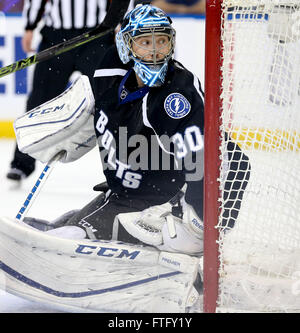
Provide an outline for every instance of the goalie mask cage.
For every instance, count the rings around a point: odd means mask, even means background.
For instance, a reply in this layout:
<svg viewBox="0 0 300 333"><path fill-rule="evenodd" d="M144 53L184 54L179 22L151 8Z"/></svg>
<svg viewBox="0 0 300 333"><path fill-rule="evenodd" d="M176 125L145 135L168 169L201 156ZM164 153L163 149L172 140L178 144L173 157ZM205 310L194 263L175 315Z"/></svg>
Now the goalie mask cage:
<svg viewBox="0 0 300 333"><path fill-rule="evenodd" d="M206 0L206 25L205 116L205 194L204 217L205 221L204 242L204 312L300 312L300 28L300 0ZM227 212L235 222L226 225L224 217L227 201L234 188L227 185L236 181L228 176L228 156L225 132L248 157L251 165L250 176L245 190L241 189L240 203Z"/></svg>

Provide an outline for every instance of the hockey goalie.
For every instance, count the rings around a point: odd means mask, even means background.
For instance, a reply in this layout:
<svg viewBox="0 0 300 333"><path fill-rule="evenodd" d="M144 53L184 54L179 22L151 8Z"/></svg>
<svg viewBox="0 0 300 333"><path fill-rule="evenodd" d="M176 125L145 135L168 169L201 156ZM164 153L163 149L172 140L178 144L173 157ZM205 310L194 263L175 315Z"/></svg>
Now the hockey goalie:
<svg viewBox="0 0 300 333"><path fill-rule="evenodd" d="M170 18L161 10L150 5L140 5L127 14L116 37L116 43L108 52L95 71L93 83L83 75L60 96L32 110L16 120L14 124L19 150L45 163L62 153L60 163L74 162L98 144L106 183L94 187L100 194L82 209L76 208L53 221L38 220L33 217L24 217L23 221L6 218L0 218L0 268L5 275L4 288L9 292L24 298L57 306L65 311L108 312L201 312L201 272L199 264L203 249L203 95L199 80L181 64L173 59L175 43L175 32ZM232 199L227 206L233 205Z"/></svg>
<svg viewBox="0 0 300 333"><path fill-rule="evenodd" d="M98 144L106 182L105 186L95 186L100 191L97 197L80 210L76 208L53 221L44 221L29 217L16 221L9 218L1 218L0 229L0 267L5 276L3 288L10 293L35 301L43 302L67 311L100 312L181 312L200 311L201 279L199 273L199 259L202 252L202 203L203 105L199 80L173 58L175 42L175 32L167 15L155 6L138 6L126 16L116 37L116 45L110 49L95 72L93 82L83 75L63 94L30 111L15 121L14 126L19 149L45 164L58 153L63 152L60 162L68 163L78 159Z"/></svg>

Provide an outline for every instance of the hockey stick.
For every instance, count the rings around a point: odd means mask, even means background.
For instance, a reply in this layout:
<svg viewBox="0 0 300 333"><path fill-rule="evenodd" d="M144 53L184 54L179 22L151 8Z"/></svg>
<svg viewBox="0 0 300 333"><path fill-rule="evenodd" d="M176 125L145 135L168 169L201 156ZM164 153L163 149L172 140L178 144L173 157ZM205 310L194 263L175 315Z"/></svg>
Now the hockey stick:
<svg viewBox="0 0 300 333"><path fill-rule="evenodd" d="M36 64L49 59L55 56L59 55L98 38L102 37L112 32L121 21L128 8L130 0L112 0L106 16L101 24L94 29L64 42L60 43L29 57L20 60L10 65L0 68L0 78L25 68L31 65Z"/></svg>
<svg viewBox="0 0 300 333"><path fill-rule="evenodd" d="M42 187L44 185L50 174L53 169L54 165L64 156L65 152L66 151L62 151L57 154L47 163L31 191L27 197L21 208L16 216L16 220L23 221L23 220L25 216L25 212L26 214L36 198Z"/></svg>

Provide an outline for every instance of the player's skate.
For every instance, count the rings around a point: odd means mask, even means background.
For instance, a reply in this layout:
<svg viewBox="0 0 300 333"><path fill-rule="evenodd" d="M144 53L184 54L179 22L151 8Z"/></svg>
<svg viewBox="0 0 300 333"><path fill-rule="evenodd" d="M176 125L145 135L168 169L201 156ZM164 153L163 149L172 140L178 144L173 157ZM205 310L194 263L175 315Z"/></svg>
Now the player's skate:
<svg viewBox="0 0 300 333"><path fill-rule="evenodd" d="M24 172L23 171L16 168L11 168L6 175L6 178L9 185L9 189L17 189L21 187L22 181L22 180L26 178L26 176Z"/></svg>

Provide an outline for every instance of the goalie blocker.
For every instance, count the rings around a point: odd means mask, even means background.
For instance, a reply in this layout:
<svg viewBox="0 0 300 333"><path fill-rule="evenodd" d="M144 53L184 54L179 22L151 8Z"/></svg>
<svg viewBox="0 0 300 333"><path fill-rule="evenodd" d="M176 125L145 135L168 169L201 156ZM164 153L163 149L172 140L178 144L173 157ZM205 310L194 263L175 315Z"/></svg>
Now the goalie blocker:
<svg viewBox="0 0 300 333"><path fill-rule="evenodd" d="M15 120L14 126L19 150L44 163L48 162L52 158L61 151L67 152L61 162L66 163L75 161L96 146L96 137L94 133L93 119L94 103L94 98L90 84L87 76L81 75L67 90L57 97L39 106L23 115Z"/></svg>

